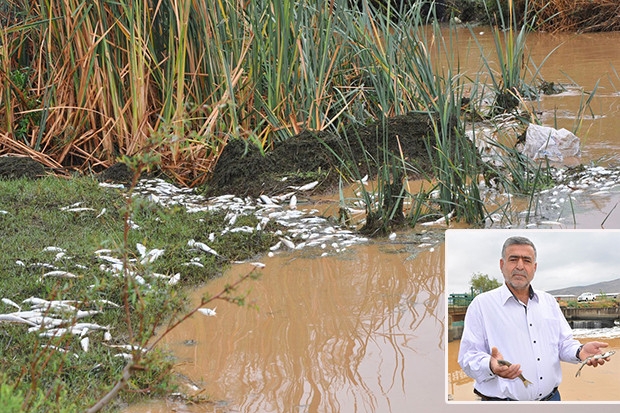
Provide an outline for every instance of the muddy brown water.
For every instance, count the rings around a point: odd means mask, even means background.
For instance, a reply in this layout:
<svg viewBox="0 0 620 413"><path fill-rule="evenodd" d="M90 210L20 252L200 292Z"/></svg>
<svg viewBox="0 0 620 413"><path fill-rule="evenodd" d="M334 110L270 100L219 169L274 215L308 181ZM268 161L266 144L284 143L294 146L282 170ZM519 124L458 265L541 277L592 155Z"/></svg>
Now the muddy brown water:
<svg viewBox="0 0 620 413"><path fill-rule="evenodd" d="M223 302L216 303L217 317L195 315L166 338L162 345L174 352L178 360L174 370L183 392L209 397L212 403L192 404L172 400L154 401L128 407L124 413L187 412L375 412L496 411L498 406L445 403L448 392L471 399L469 383L453 368L448 370L447 344L444 340L444 249L441 243L416 253L407 241L409 234L400 234L396 241L378 240L352 247L335 256L320 257L316 252L302 250L265 259L261 278L246 285L252 289L249 298L259 309L240 308ZM596 33L592 34L534 34L528 40L528 50L538 65L556 46L561 45L544 63L541 73L547 82L576 83L588 92L599 82L599 88L591 104L592 116L584 118L577 133L582 141L581 162L617 166L620 153L620 79L614 70L620 70L620 33ZM575 205L577 221L570 227L591 228L620 228L620 194L611 193L582 200ZM560 95L544 97L539 107L545 125L574 129L580 102L585 99L575 87ZM619 400L607 394L620 391L619 375L610 375L612 386L600 386L590 375L568 386L564 396L566 400L581 400L577 394L583 384L596 400ZM462 67L477 68L479 53L465 30L459 32L459 48L464 60ZM238 265L223 277L195 294L197 298L207 290L212 292L249 270L249 265ZM545 405L545 411L582 411L584 406L563 403L555 406ZM489 52L494 47L487 29L474 30ZM616 411L617 404L596 404L596 411ZM620 370L614 362L607 370L599 369L600 373ZM503 406L502 410L516 411L524 406ZM529 410L542 410L542 406L528 405ZM465 381L459 389L458 380Z"/></svg>
<svg viewBox="0 0 620 413"><path fill-rule="evenodd" d="M416 257L407 244L373 243L353 247L337 256L320 258L283 254L263 261L266 265L259 280L247 285L259 310L242 308L226 303L215 303L217 316L209 317L196 314L185 325L168 336L164 344L179 357L176 371L187 377L213 399L222 411L271 412L307 412L404 411L424 398L424 388L443 388L443 380L439 375L421 385L413 371L420 369L429 371L442 365L443 355L443 245L419 252ZM250 269L250 265L239 265L224 278L208 285L207 290L212 291ZM136 406L126 412L164 412L179 404L169 402L157 407L150 405ZM183 407L184 411L212 411L214 405L197 408Z"/></svg>

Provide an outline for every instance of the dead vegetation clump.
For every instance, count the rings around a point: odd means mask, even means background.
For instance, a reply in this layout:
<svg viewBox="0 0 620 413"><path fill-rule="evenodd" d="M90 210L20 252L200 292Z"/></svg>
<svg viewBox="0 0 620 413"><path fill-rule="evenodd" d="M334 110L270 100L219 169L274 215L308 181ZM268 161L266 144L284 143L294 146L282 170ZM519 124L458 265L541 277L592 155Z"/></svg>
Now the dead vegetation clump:
<svg viewBox="0 0 620 413"><path fill-rule="evenodd" d="M597 32L616 31L620 30L620 3L616 0L531 0L532 10L537 13L539 20L539 25L537 29L550 32L570 31L579 32Z"/></svg>

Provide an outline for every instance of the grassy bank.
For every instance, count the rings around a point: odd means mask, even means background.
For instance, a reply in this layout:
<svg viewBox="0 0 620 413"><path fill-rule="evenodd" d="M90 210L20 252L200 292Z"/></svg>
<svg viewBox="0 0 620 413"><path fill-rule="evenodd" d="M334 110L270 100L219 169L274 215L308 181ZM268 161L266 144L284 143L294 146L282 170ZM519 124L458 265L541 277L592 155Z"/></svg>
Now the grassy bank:
<svg viewBox="0 0 620 413"><path fill-rule="evenodd" d="M172 361L165 354L122 348L127 345L147 347L159 326L159 335L172 322L187 312L185 299L188 287L199 285L222 273L230 261L247 259L275 244L273 235L267 230L244 235L241 231L218 236L211 242L206 239L209 233L219 234L227 224L225 212L202 212L188 213L184 207L164 208L138 195L127 201L127 189L103 187L92 177L76 177L68 180L50 177L38 180L0 181L0 224L3 244L0 258L0 315L33 310L37 301L46 300L43 327L7 320L0 321L0 404L5 412L85 411L116 383L133 354L131 377L121 398L126 400L171 389L168 374ZM221 252L218 256L198 251L187 243L191 240L209 242L212 248ZM239 215L236 225L257 225L256 217ZM79 327L80 331L52 334L54 319L64 321L55 327L69 329ZM223 296L242 304L244 294L230 290Z"/></svg>

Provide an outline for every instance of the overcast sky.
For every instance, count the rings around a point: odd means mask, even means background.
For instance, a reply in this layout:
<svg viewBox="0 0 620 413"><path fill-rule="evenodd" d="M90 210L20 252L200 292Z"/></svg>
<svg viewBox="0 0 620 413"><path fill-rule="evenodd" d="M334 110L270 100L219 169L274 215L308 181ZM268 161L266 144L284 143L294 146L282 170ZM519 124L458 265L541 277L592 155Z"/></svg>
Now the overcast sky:
<svg viewBox="0 0 620 413"><path fill-rule="evenodd" d="M516 235L528 237L536 246L538 267L532 284L534 288L546 291L569 287L586 285L620 278L620 230L539 230L501 230L497 229L483 230L462 230L456 229L446 231L446 290L447 294L469 292L471 277L476 273L482 273L503 283L503 276L499 268L502 244L508 237Z"/></svg>

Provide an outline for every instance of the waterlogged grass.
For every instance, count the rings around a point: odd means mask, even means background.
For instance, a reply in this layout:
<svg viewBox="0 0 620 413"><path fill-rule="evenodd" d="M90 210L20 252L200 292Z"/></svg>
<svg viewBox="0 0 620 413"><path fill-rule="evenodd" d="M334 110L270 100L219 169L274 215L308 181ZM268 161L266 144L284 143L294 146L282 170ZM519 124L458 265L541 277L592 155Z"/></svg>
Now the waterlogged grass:
<svg viewBox="0 0 620 413"><path fill-rule="evenodd" d="M64 179L50 177L37 180L0 181L0 226L2 230L2 248L0 252L0 297L11 300L27 311L30 307L22 301L34 297L50 300L77 300L79 309L101 311L79 321L108 326L111 340L105 340L105 330L88 331L89 345L87 353L83 350L80 336L71 334L51 338L39 336L39 331L27 332L29 325L0 322L0 369L3 373L0 389L0 406L13 406L10 411L85 411L118 380L127 362L112 345L131 344L147 345L156 328L185 313L187 287L198 285L220 274L230 260L246 259L256 255L275 243L270 232L228 233L208 244L221 255L201 254L202 267L186 264L197 255L187 246L188 240L205 241L209 233L219 233L224 226L225 213L189 213L182 207L167 209L141 198L132 198L130 218L135 227L125 234L124 215L128 207L126 190L99 187L97 180L87 177ZM120 395L126 400L171 389L168 377L171 361L165 354L154 351L141 358L138 368L133 368L127 391ZM126 285L124 277L114 275L103 269L95 251L103 249L110 250L106 255L131 260L139 258L138 242L148 249L163 249L165 254L149 264L133 263L131 268L145 280L145 285L132 279ZM76 278L43 277L50 270L71 272ZM169 276L180 273L180 283L171 286L167 278L152 277L153 272ZM236 225L256 226L257 220L252 216L241 216ZM4 300L0 305L0 315L18 310ZM104 304L103 300L114 303L119 306Z"/></svg>

